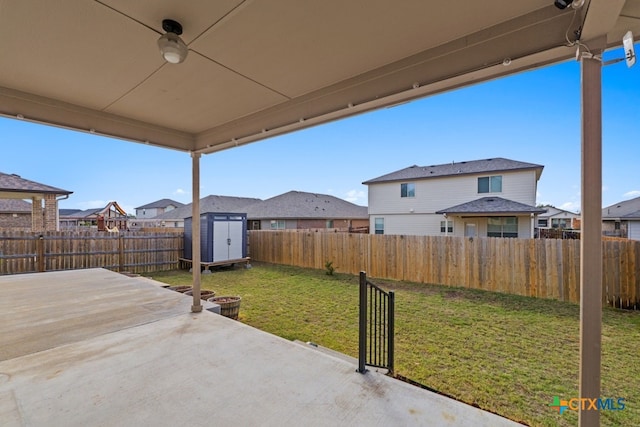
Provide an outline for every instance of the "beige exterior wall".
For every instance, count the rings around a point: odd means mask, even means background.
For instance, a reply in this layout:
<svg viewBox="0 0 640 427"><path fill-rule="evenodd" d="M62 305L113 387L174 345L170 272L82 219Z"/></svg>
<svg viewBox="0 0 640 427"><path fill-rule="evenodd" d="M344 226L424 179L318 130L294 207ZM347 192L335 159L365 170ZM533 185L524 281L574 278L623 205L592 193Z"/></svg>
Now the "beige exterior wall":
<svg viewBox="0 0 640 427"><path fill-rule="evenodd" d="M408 181L374 184L369 185L369 215L390 214L432 214L439 210L489 196L495 196L534 206L535 204L537 184L534 170L476 175L470 175ZM477 177L502 175L502 193L477 193ZM415 198L400 198L400 186L402 182L412 182L416 184Z"/></svg>

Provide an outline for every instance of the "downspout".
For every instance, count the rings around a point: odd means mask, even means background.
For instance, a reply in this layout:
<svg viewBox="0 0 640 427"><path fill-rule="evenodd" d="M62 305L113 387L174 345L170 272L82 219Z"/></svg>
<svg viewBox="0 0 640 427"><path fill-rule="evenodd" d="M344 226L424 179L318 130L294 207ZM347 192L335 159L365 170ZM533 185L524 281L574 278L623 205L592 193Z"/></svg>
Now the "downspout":
<svg viewBox="0 0 640 427"><path fill-rule="evenodd" d="M60 224L59 211L59 207L58 202L62 200L65 200L69 198L69 194L66 194L60 198L56 197L56 231L60 231Z"/></svg>

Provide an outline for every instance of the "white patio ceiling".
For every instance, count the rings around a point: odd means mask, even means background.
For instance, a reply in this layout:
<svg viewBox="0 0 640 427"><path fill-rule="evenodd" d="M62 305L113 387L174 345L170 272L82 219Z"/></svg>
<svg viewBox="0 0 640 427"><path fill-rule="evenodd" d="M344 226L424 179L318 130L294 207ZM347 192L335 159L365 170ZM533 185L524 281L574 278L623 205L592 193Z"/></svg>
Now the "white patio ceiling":
<svg viewBox="0 0 640 427"><path fill-rule="evenodd" d="M551 0L462 0L452 3L439 0L350 0L298 1L180 0L50 0L0 0L0 114L181 150L208 153L282 133L569 58L575 54L575 47L565 47L567 33L571 39L584 21L583 42L605 34L609 45L618 45L624 32L630 29L640 35L640 0L588 0L582 9L557 9ZM176 65L164 63L156 44L164 17L177 20L185 27L182 37L190 49L186 62Z"/></svg>

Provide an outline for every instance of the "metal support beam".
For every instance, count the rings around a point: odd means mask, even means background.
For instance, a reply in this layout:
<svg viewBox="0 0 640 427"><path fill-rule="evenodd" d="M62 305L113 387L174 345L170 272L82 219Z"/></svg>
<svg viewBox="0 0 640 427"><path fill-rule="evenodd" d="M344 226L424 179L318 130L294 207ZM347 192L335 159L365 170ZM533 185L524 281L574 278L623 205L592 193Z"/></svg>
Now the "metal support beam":
<svg viewBox="0 0 640 427"><path fill-rule="evenodd" d="M201 226L200 219L200 161L201 153L191 152L192 162L192 268L193 304L190 310L194 313L202 312L201 295L201 241L200 230Z"/></svg>
<svg viewBox="0 0 640 427"><path fill-rule="evenodd" d="M582 224L580 248L581 252L580 277L580 397L593 399L600 398L601 380L601 332L602 310L602 225L601 217L602 207L602 164L601 61L591 55L582 53L581 62L581 108L582 112L581 189ZM579 423L580 427L599 426L599 411L584 409L579 412ZM604 37L589 43L593 55L600 55L606 42Z"/></svg>

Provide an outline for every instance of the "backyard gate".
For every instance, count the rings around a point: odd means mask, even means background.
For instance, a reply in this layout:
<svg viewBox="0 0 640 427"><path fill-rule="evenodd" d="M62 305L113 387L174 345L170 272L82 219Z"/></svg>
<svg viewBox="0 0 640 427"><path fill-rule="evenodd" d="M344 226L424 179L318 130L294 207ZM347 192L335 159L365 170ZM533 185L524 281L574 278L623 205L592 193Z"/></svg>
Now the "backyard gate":
<svg viewBox="0 0 640 427"><path fill-rule="evenodd" d="M395 296L393 291L386 292L367 280L365 272L360 272L359 305L359 361L358 372L362 373L366 372L366 365L388 369L389 374L393 372L394 368L394 312Z"/></svg>
<svg viewBox="0 0 640 427"><path fill-rule="evenodd" d="M246 258L246 250L247 222L245 213L205 213L200 216L201 226L200 230L201 262L208 263L222 263L225 261L233 261ZM185 221L184 246L184 258L192 261L192 217L187 217Z"/></svg>

